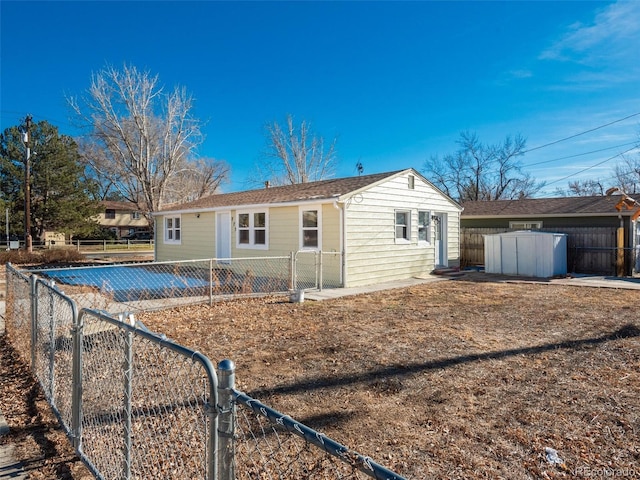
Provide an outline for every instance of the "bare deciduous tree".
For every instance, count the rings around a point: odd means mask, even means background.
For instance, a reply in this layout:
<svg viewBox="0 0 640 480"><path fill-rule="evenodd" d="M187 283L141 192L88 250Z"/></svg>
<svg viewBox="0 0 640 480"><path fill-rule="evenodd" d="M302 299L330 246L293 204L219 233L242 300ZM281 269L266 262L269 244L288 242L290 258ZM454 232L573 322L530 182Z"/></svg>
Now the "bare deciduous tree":
<svg viewBox="0 0 640 480"><path fill-rule="evenodd" d="M624 155L622 161L617 164L614 169L614 175L619 188L626 193L635 195L640 193L640 156L636 156Z"/></svg>
<svg viewBox="0 0 640 480"><path fill-rule="evenodd" d="M635 146L617 155L622 158L612 169L612 179L605 183L615 185L619 190L628 194L636 195L640 193L640 155L637 154L640 150L640 140ZM568 196L605 195L605 184L599 179L574 180L568 183L568 190L556 189L557 195Z"/></svg>
<svg viewBox="0 0 640 480"><path fill-rule="evenodd" d="M512 199L529 197L542 188L543 183L536 183L529 174L523 172L518 160L525 148L526 140L518 134L513 138L509 136L500 144L488 145L481 143L475 133L462 132L458 141L459 148L456 153L446 155L442 158L435 156L426 162L424 168L426 176L448 195L460 201Z"/></svg>
<svg viewBox="0 0 640 480"><path fill-rule="evenodd" d="M226 162L213 159L208 159L203 158L190 162L182 169L170 178L166 189L165 200L166 203L182 203L198 199L208 195L214 194L229 177L230 167Z"/></svg>
<svg viewBox="0 0 640 480"><path fill-rule="evenodd" d="M109 66L93 76L88 96L80 101L74 98L69 99L71 106L90 128L90 133L82 143L82 153L91 170L98 174L103 184L110 185L125 199L137 205L141 211L150 213L160 210L171 198L185 171L194 172L199 164L193 162L195 148L202 142L200 122L191 115L193 101L184 88L176 88L168 94L158 83L158 77L139 70L135 67L125 65L121 71ZM208 172L200 172L205 180L207 194L228 176L228 167L220 167ZM220 178L212 174L213 170L220 174ZM218 183L210 182L215 178Z"/></svg>
<svg viewBox="0 0 640 480"><path fill-rule="evenodd" d="M569 182L567 190L563 190L560 188L556 188L555 193L558 196L564 197L566 196L570 197L579 196L601 196L605 194L605 185L599 180L586 179L588 180L577 180Z"/></svg>
<svg viewBox="0 0 640 480"><path fill-rule="evenodd" d="M257 167L257 176L262 181L268 181L274 185L279 185L305 183L330 178L334 175L336 163L336 137L326 149L323 138L315 135L311 130L310 124L303 120L297 127L292 116L288 114L284 130L277 121L266 125L267 144L266 161Z"/></svg>

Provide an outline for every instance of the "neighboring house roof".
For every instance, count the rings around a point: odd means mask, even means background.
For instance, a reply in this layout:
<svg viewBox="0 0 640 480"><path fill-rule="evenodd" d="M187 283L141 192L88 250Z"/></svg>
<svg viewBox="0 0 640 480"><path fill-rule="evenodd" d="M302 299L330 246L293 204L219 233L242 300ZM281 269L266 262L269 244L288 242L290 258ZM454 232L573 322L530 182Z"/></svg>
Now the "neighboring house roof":
<svg viewBox="0 0 640 480"><path fill-rule="evenodd" d="M225 194L216 194L193 201L161 210L160 213L215 209L225 207L294 203L315 201L319 202L329 200L340 200L343 196L356 193L377 183L410 170L415 175L422 176L412 169L407 169L390 172L335 179L273 187L267 187L259 189ZM458 207L460 206L451 200Z"/></svg>
<svg viewBox="0 0 640 480"><path fill-rule="evenodd" d="M624 209L619 213L615 207L620 200L621 196L587 196L585 197L569 197L488 201L467 201L462 204L464 209L461 215L461 219L468 218L522 217L547 217L604 216L632 215L635 210Z"/></svg>
<svg viewBox="0 0 640 480"><path fill-rule="evenodd" d="M139 211L138 207L134 204L129 202L119 201L110 201L104 200L99 203L106 209L118 210L123 211Z"/></svg>

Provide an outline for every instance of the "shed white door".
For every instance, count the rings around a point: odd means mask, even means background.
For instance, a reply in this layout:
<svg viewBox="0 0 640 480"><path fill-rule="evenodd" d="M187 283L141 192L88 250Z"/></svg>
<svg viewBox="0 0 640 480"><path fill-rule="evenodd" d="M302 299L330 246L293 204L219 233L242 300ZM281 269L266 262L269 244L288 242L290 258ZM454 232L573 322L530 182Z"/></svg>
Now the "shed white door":
<svg viewBox="0 0 640 480"><path fill-rule="evenodd" d="M231 229L230 212L221 212L216 214L216 258L231 258Z"/></svg>
<svg viewBox="0 0 640 480"><path fill-rule="evenodd" d="M447 237L446 214L442 213L437 213L432 216L433 224L434 251L435 259L435 266L447 266L447 251L446 253Z"/></svg>

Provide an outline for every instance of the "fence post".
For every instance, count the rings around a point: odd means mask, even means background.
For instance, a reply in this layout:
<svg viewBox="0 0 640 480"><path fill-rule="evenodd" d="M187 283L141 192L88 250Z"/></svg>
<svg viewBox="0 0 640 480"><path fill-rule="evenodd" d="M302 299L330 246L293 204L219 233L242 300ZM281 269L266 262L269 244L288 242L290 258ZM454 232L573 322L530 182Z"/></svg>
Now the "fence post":
<svg viewBox="0 0 640 480"><path fill-rule="evenodd" d="M318 273L319 275L318 284L318 288L321 292L323 289L323 253L324 252L320 251L318 252L319 258Z"/></svg>
<svg viewBox="0 0 640 480"><path fill-rule="evenodd" d="M296 261L295 252L290 252L290 287L292 290L296 290L297 283L296 278Z"/></svg>
<svg viewBox="0 0 640 480"><path fill-rule="evenodd" d="M79 315L74 305L73 310L72 339L73 344L72 349L72 443L77 453L81 451L82 429L82 356L84 311Z"/></svg>
<svg viewBox="0 0 640 480"><path fill-rule="evenodd" d="M209 262L209 306L213 306L213 288L214 290L213 281L213 259L210 259Z"/></svg>
<svg viewBox="0 0 640 480"><path fill-rule="evenodd" d="M235 438L235 404L233 399L232 390L235 385L235 365L233 361L227 359L222 361L218 365L218 384L219 416L218 422L219 450L219 475L218 480L235 480L235 447L234 442Z"/></svg>
<svg viewBox="0 0 640 480"><path fill-rule="evenodd" d="M31 336L31 368L34 373L34 376L38 377L35 370L36 366L36 357L37 335L37 308L38 304L36 294L36 284L38 279L36 275L32 275L30 278L31 281L30 286L30 292Z"/></svg>
<svg viewBox="0 0 640 480"><path fill-rule="evenodd" d="M124 376L124 419L125 423L124 428L124 453L123 478L126 480L130 480L131 476L132 431L132 387L133 365L133 332L127 329L125 335L125 353ZM125 316L120 314L119 318L122 322ZM131 315L128 320L135 322Z"/></svg>
<svg viewBox="0 0 640 480"><path fill-rule="evenodd" d="M55 300L53 288L55 287L55 282L51 281L50 284L51 289L48 290L49 298L49 377L49 387L50 403L54 406L56 406L55 399L55 353L56 348L55 327Z"/></svg>

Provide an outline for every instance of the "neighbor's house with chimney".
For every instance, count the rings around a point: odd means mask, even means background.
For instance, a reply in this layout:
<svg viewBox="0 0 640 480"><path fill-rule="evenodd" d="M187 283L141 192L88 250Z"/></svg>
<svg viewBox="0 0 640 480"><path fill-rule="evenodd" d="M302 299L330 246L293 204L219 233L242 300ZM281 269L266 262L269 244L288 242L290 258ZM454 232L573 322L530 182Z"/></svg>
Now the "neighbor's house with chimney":
<svg viewBox="0 0 640 480"><path fill-rule="evenodd" d="M296 261L322 262L322 274L325 285L352 287L425 275L440 267L454 267L459 265L459 227L462 208L414 169L275 187L232 193L214 195L157 212L155 218L156 261L167 261L214 258L231 267L233 259L253 257L295 257Z"/></svg>

